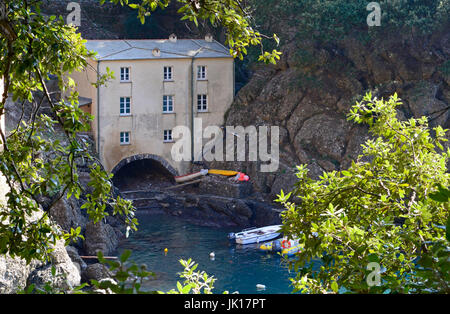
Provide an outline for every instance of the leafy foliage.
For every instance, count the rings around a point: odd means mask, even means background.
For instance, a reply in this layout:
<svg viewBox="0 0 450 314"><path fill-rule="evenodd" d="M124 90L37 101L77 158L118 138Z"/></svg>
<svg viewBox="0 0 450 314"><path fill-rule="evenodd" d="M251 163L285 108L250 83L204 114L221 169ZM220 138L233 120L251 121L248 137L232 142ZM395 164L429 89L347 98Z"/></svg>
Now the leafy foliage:
<svg viewBox="0 0 450 314"><path fill-rule="evenodd" d="M72 239L79 237L79 230L62 230L48 219L48 212L61 198L73 196L79 198L82 193L86 193L87 200L84 207L89 215L97 221L106 216L111 207L113 214L121 214L125 216L130 228L136 229L136 224L131 203L112 196L110 177L99 165L91 154L88 143L76 134L87 131L92 117L81 110L78 106L78 94L73 91L74 81L67 76L74 71L79 71L88 66L86 59L94 55L85 48L85 42L72 26L66 26L62 18L43 16L40 12L39 1L23 1L8 2L0 24L0 77L3 77L4 92L0 104L0 117L5 113L5 105L9 94L18 106L22 102L22 115L16 127L8 133L0 127L1 150L0 155L0 172L6 179L9 189L6 197L8 202L0 207L0 254L8 253L13 256L19 256L30 262L33 258L44 259L56 240L62 238L68 242ZM84 191L78 180L77 163L81 160L89 160L95 165L92 169L90 185L94 193ZM49 90L47 83L50 78L55 76L61 93L68 97L57 99ZM99 77L98 83L102 83L113 76L109 72ZM50 107L52 113L46 114L40 110L44 103ZM29 115L24 115L24 107L32 108ZM51 201L45 202L45 198Z"/></svg>
<svg viewBox="0 0 450 314"><path fill-rule="evenodd" d="M162 291L142 291L141 288L143 282L151 276L155 276L155 274L147 271L145 265L137 266L134 262L128 267L127 262L132 252L126 249L120 257L119 261L113 261L105 260L100 252L98 256L101 263L109 266L109 270L114 273L111 280L107 280L100 282L93 280L92 282L94 289L110 289L110 292L124 294L166 294ZM167 292L167 294L211 294L214 287L215 278L202 271L196 271L198 265L190 259L186 260L181 259L179 262L184 267L183 271L179 274L180 278L184 279L184 283L178 282L176 288ZM226 290L224 293L228 293Z"/></svg>
<svg viewBox="0 0 450 314"><path fill-rule="evenodd" d="M288 209L283 213L284 230L289 236L299 238L305 249L298 253L293 266L300 271L294 282L296 289L305 292L322 293L343 291L380 293L385 292L449 292L449 245L446 233L449 215L448 189L450 176L446 168L450 151L443 152L442 142L446 141L445 132L440 126L433 129L435 136L431 136L426 117L400 122L396 117L396 107L401 103L396 94L388 100L377 100L368 94L353 107L348 118L354 122L368 124L373 137L363 145L363 153L347 170L324 172L319 180L309 179L306 165L299 166L297 176L299 180L291 193L280 193L278 200ZM371 273L367 267L370 263L378 263L382 271L379 285L372 285L367 279ZM319 261L321 267L316 271L312 271L312 264Z"/></svg>
<svg viewBox="0 0 450 314"><path fill-rule="evenodd" d="M180 277L185 279L184 283L177 282L177 290L173 289L166 293L171 294L186 294L190 293L197 294L211 294L214 287L214 283L216 279L212 276L209 276L206 272L202 271L200 272L196 271L198 266L195 262L190 259L186 260L181 259L180 262L184 269L182 273L180 273Z"/></svg>
<svg viewBox="0 0 450 314"><path fill-rule="evenodd" d="M143 282L151 276L154 276L154 273L147 271L146 266L142 265L138 266L134 261L129 267L127 261L131 255L131 251L125 250L120 257L118 261L114 261L106 260L101 252L98 253L99 262L108 266L109 271L113 273L112 278L114 280L107 280L101 281L91 280L91 283L94 289L106 290L109 289L112 293L121 294L144 294L149 292L141 291L141 286Z"/></svg>

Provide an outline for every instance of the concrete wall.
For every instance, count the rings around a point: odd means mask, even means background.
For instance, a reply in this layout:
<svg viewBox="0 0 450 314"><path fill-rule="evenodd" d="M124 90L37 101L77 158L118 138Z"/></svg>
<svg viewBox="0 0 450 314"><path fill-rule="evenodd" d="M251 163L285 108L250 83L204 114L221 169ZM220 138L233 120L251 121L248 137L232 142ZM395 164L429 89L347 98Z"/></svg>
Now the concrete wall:
<svg viewBox="0 0 450 314"><path fill-rule="evenodd" d="M131 156L146 154L152 154L160 156L167 161L181 174L187 172L188 164L174 162L171 157L171 150L173 143L163 143L163 131L171 129L178 125L191 126L191 105L194 100L194 117L202 118L203 127L210 125L222 125L225 112L232 103L234 94L234 62L232 58L208 58L194 59L193 67L194 71L194 90L192 96L191 89L191 65L192 59L188 58L174 59L140 60L102 61L98 64L100 73L106 73L106 66L115 73L116 79L101 87L98 93L101 105L97 108L97 90L85 83L94 78L93 73L79 73L72 76L77 83L80 96L92 98L92 114L97 118L92 126L95 138L99 140L99 153L102 163L109 172L122 160ZM127 116L121 116L119 111L120 97L131 97L131 114ZM162 113L163 95L174 95L174 113ZM197 94L208 94L208 112L197 112ZM163 80L163 66L173 66L173 81L167 82ZM207 80L197 81L197 65L205 65L207 69ZM130 67L130 82L120 82L120 67ZM120 132L130 132L130 145L120 145ZM98 66L93 63L94 68Z"/></svg>

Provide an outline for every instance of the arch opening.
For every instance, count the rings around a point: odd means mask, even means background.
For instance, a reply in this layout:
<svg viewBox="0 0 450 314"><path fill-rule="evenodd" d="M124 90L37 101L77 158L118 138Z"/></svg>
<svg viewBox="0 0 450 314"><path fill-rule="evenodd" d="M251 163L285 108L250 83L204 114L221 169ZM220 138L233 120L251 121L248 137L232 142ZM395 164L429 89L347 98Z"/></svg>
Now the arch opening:
<svg viewBox="0 0 450 314"><path fill-rule="evenodd" d="M111 171L114 175L112 180L115 187L116 187L121 191L133 191L152 190L166 187L174 184L174 175L177 175L177 171L160 158L159 159L151 158L147 158L140 156L133 156L122 161Z"/></svg>

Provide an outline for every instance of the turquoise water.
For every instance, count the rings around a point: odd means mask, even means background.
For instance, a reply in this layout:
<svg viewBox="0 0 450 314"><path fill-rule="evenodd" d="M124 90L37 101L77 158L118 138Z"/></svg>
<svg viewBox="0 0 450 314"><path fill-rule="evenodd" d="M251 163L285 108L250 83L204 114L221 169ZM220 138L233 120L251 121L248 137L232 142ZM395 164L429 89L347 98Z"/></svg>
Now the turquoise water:
<svg viewBox="0 0 450 314"><path fill-rule="evenodd" d="M293 289L289 278L295 277L294 273L290 271L282 257L260 251L253 245L242 247L230 244L227 238L227 233L240 231L240 228L221 228L197 226L175 217L162 214L152 214L138 213L139 230L122 242L119 248L119 254L125 249L129 249L133 252L130 259L138 264L146 264L149 270L157 274L156 279L152 279L145 283L142 289L150 291L156 290L163 291L168 291L175 288L177 281L182 281L177 274L184 269L178 260L191 258L199 265L197 270L204 271L217 279L214 285L213 293L220 293L224 291L254 294L260 293L269 294L278 294L291 293ZM266 286L266 290L259 290L255 287L258 283ZM212 251L215 255L214 261L209 256ZM168 253L164 254L164 248L168 248Z"/></svg>

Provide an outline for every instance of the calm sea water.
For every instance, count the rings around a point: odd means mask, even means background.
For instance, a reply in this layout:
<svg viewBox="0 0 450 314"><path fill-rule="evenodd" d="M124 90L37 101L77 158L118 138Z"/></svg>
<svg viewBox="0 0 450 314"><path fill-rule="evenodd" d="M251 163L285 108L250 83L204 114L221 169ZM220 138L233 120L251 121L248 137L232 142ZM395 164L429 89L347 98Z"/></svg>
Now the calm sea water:
<svg viewBox="0 0 450 314"><path fill-rule="evenodd" d="M176 287L176 281L182 281L177 274L184 269L178 260L191 258L199 265L197 270L206 272L217 279L214 285L213 293L221 293L225 291L254 294L260 293L273 294L292 293L293 288L289 279L295 277L295 273L289 271L287 265L280 256L259 251L254 245L240 247L229 243L226 235L230 232L237 232L241 229L220 228L197 226L175 217L162 214L138 213L139 230L122 242L119 248L119 255L124 249L129 249L133 252L130 259L138 264L146 264L149 270L157 274L156 279L149 280L143 288L149 291L157 290L166 292ZM258 283L266 286L266 290L259 290L255 287ZM212 251L215 255L214 261L209 257ZM164 248L168 248L168 253L164 254Z"/></svg>

